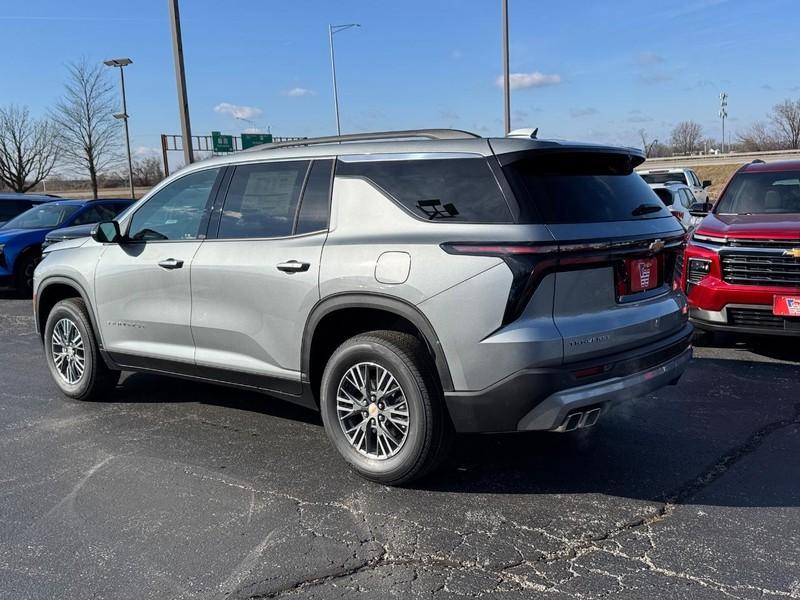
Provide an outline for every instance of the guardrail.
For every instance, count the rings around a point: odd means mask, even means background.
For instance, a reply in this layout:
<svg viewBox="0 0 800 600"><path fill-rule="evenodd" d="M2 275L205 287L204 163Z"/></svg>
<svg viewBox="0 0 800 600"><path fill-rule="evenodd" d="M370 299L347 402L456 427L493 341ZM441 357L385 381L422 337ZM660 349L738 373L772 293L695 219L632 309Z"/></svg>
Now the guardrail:
<svg viewBox="0 0 800 600"><path fill-rule="evenodd" d="M656 168L660 166L672 166L680 164L682 166L699 166L717 164L746 163L756 159L768 160L785 160L800 159L800 150L780 150L776 151L750 152L734 152L722 154L711 154L649 158L640 168Z"/></svg>

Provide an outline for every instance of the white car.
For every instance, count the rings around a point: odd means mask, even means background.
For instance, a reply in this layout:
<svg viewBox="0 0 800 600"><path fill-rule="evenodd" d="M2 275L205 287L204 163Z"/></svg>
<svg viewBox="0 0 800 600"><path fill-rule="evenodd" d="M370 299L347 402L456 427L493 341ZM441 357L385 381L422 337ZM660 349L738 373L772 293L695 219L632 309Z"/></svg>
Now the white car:
<svg viewBox="0 0 800 600"><path fill-rule="evenodd" d="M653 190L676 218L684 227L688 231L692 231L697 225L702 218L694 216L690 213L692 207L696 202L693 196L690 188L686 185L676 181L671 181L664 184L651 184L650 186Z"/></svg>
<svg viewBox="0 0 800 600"><path fill-rule="evenodd" d="M687 186L692 193L697 203L704 203L709 202L709 197L707 189L712 183L711 180L705 180L701 182L694 170L687 168L665 168L661 169L649 169L637 171L640 176L651 186L658 184L665 184L669 182L678 182Z"/></svg>

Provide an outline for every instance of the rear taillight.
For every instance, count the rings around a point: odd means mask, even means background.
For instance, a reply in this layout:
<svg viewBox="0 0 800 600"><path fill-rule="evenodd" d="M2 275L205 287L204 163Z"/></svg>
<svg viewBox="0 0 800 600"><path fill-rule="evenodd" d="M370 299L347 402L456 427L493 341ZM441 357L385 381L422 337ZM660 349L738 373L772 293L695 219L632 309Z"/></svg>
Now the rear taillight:
<svg viewBox="0 0 800 600"><path fill-rule="evenodd" d="M487 243L453 242L440 245L448 254L499 257L507 264L512 273L513 280L502 322L503 326L519 318L540 281L548 271L554 269L557 264L558 244L534 244L509 242Z"/></svg>
<svg viewBox="0 0 800 600"><path fill-rule="evenodd" d="M676 210L671 210L672 215L680 222L683 223L683 219L685 218L685 212L680 211Z"/></svg>

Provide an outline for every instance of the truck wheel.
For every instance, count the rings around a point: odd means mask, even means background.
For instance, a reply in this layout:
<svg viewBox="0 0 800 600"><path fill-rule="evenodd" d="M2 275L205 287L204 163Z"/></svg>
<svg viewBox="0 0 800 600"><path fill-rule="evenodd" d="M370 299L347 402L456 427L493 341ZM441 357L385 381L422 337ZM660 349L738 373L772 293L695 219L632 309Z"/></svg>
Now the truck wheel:
<svg viewBox="0 0 800 600"><path fill-rule="evenodd" d="M350 338L333 353L324 370L320 391L322 416L326 431L334 446L353 469L367 479L389 485L400 485L422 477L437 467L449 451L453 430L445 409L440 384L430 368L431 360L419 340L408 334L392 331L374 331Z"/></svg>
<svg viewBox="0 0 800 600"><path fill-rule="evenodd" d="M79 298L68 298L57 303L48 315L44 332L44 346L47 363L54 381L65 395L80 400L100 399L114 388L119 379L120 372L108 368L100 355L85 303Z"/></svg>

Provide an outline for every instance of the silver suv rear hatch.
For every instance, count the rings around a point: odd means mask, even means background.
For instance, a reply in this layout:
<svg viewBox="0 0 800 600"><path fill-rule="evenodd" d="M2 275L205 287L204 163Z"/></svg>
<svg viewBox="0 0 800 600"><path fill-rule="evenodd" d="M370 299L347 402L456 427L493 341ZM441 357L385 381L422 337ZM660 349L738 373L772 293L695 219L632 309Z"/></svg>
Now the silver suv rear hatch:
<svg viewBox="0 0 800 600"><path fill-rule="evenodd" d="M675 284L681 267L684 236L683 228L649 187L632 169L643 161L642 155L623 149L582 147L557 149L535 150L498 156L520 206L522 222L545 224L553 235L556 247L550 255L550 270L555 272L553 319L563 338L565 363L577 362L634 348L668 337L682 329L687 321L685 299Z"/></svg>

